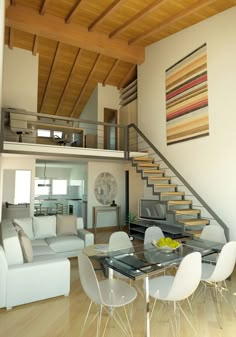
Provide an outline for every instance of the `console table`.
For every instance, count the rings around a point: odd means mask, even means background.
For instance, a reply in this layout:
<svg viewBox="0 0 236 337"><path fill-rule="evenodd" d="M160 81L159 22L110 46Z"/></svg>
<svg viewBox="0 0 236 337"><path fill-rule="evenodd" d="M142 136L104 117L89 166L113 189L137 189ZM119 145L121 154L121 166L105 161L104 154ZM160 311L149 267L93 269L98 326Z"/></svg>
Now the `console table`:
<svg viewBox="0 0 236 337"><path fill-rule="evenodd" d="M115 212L116 214L116 223L119 227L120 229L120 206L94 206L93 209L93 224L94 234L96 238L96 231L97 223L98 213L111 212Z"/></svg>

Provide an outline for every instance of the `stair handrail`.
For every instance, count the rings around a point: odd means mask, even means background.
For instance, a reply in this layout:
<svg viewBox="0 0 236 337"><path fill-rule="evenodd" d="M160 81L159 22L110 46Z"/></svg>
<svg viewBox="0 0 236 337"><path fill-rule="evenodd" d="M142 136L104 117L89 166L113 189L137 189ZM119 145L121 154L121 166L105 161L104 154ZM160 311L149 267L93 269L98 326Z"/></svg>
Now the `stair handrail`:
<svg viewBox="0 0 236 337"><path fill-rule="evenodd" d="M167 166L180 180L187 188L198 200L201 204L212 216L221 226L224 230L224 231L227 241L230 241L229 230L229 229L225 223L213 210L192 187L183 177L172 165L166 158L153 144L144 134L134 123L132 123L128 125L128 129L132 128L133 127L136 131L146 142L152 149L162 160ZM131 133L128 133L128 153L130 153L129 148L130 141L129 138L129 134Z"/></svg>

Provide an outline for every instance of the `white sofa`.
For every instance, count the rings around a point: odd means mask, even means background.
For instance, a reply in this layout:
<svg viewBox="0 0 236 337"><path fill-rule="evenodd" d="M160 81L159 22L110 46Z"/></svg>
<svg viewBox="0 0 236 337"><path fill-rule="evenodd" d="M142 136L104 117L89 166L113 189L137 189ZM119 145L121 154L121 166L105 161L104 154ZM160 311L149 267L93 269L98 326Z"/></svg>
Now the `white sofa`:
<svg viewBox="0 0 236 337"><path fill-rule="evenodd" d="M0 308L5 307L9 309L17 305L28 303L52 297L63 295L68 295L70 290L70 262L67 257L77 256L81 250L86 246L94 243L94 235L84 229L80 218L76 219L76 233L71 233L71 226L66 234L65 228L59 228L59 234L57 226L59 221L70 223L72 218L68 216L61 218L57 216L52 216L48 217L39 217L10 220L3 220L1 227L1 232L2 246L0 246ZM23 232L31 249L32 255L31 259L27 262L24 254L24 248L21 243L19 237L19 232Z"/></svg>

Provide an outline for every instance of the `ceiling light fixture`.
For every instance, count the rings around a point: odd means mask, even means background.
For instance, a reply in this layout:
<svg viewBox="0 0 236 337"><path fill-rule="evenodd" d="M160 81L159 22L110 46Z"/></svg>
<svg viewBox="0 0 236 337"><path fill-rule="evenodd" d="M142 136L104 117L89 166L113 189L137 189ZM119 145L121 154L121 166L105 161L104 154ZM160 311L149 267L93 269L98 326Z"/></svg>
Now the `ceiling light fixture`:
<svg viewBox="0 0 236 337"><path fill-rule="evenodd" d="M39 182L38 187L51 187L51 184L50 183L46 183L47 178L46 177L46 163L45 161L44 170L44 183L40 183Z"/></svg>

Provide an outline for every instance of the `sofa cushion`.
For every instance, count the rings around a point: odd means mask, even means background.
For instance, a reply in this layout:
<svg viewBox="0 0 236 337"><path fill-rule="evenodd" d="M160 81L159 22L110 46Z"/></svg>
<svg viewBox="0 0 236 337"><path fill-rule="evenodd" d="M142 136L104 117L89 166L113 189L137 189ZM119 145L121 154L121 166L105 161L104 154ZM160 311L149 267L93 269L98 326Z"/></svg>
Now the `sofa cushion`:
<svg viewBox="0 0 236 337"><path fill-rule="evenodd" d="M71 215L57 215L56 218L56 227L57 235L62 235L60 234L67 235L77 235L77 220L75 216Z"/></svg>
<svg viewBox="0 0 236 337"><path fill-rule="evenodd" d="M31 242L30 240L24 232L23 230L18 231L19 239L21 246L24 259L24 262L32 262L33 258L33 254Z"/></svg>
<svg viewBox="0 0 236 337"><path fill-rule="evenodd" d="M69 235L62 235L55 237L46 239L46 241L51 249L57 253L59 253L69 251L80 250L84 248L84 241L81 239L75 236Z"/></svg>
<svg viewBox="0 0 236 337"><path fill-rule="evenodd" d="M32 246L34 261L36 256L47 255L47 256L50 255L55 255L55 253L47 244L45 245L38 245L38 246L36 245Z"/></svg>
<svg viewBox="0 0 236 337"><path fill-rule="evenodd" d="M39 216L33 218L33 227L34 231L35 239L43 239L52 237L56 236L56 216Z"/></svg>
<svg viewBox="0 0 236 337"><path fill-rule="evenodd" d="M13 220L13 223L17 231L19 231L21 229L23 230L30 240L32 240L34 239L33 226L33 222L31 217L26 217L28 218L18 218Z"/></svg>

